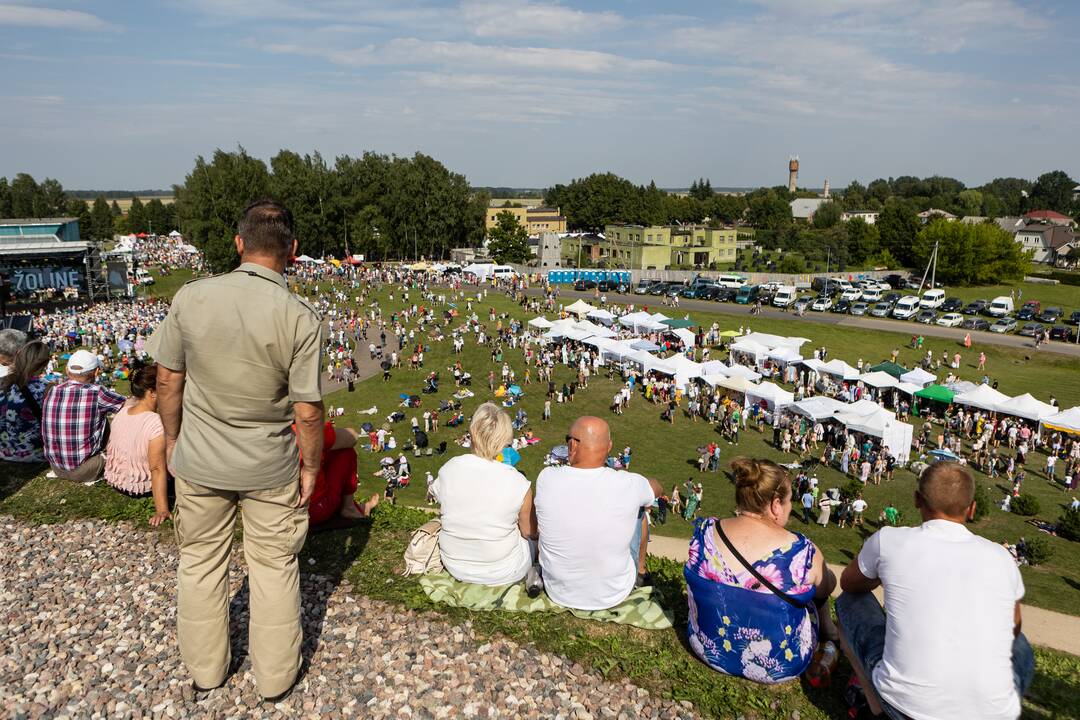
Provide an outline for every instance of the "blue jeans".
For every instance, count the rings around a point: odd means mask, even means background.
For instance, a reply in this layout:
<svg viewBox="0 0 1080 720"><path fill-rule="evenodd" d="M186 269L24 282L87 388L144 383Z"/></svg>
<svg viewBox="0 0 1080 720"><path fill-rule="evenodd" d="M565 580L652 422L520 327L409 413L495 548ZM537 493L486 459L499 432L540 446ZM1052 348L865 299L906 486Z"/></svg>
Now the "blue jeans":
<svg viewBox="0 0 1080 720"><path fill-rule="evenodd" d="M886 617L883 609L875 596L870 593L843 593L835 600L835 608L841 631L848 646L861 664L867 679L871 680L874 668L882 659L885 645L886 627ZM1012 651L1013 679L1018 694L1023 697L1031 685L1035 670L1035 660L1033 651L1025 636L1021 633L1014 638ZM880 703L885 715L894 720L906 720L906 716L879 696Z"/></svg>
<svg viewBox="0 0 1080 720"><path fill-rule="evenodd" d="M642 537L642 524L646 508L639 509L633 535L630 542L630 554L634 562L635 572L639 566L640 558L640 548Z"/></svg>

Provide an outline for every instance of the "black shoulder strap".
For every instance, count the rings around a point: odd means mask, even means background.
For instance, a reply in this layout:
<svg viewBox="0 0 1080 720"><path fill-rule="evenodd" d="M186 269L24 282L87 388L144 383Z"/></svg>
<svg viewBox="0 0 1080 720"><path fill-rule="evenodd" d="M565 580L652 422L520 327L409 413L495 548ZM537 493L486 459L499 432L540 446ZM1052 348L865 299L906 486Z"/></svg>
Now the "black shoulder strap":
<svg viewBox="0 0 1080 720"><path fill-rule="evenodd" d="M43 416L42 410L40 405L27 386L15 385L18 389L23 397L26 403L30 408L38 422L42 422Z"/></svg>
<svg viewBox="0 0 1080 720"><path fill-rule="evenodd" d="M732 554L760 583L771 591L777 596L794 607L801 609L808 609L809 605L800 601L781 591L777 588L763 576L737 551L724 532L719 519L714 523L717 533L724 543L727 548Z"/></svg>

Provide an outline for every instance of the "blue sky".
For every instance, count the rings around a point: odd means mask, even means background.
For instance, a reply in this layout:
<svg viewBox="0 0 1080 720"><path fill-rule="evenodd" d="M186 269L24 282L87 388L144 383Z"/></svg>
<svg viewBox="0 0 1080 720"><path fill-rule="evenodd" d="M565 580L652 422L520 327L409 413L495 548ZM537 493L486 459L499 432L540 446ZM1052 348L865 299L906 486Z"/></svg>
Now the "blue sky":
<svg viewBox="0 0 1080 720"><path fill-rule="evenodd" d="M479 185L544 186L603 170L672 188L706 175L718 187L785 183L788 154L801 156L800 185L819 186L827 177L834 187L881 176L946 174L975 185L997 176L1032 177L1058 167L1080 177L1080 2L998 0L747 0L696 2L491 0L370 2L366 0L145 0L134 2L75 0L0 0L0 175L54 176L70 188L162 188L182 180L197 156L240 144L265 159L281 148L337 154L426 152Z"/></svg>

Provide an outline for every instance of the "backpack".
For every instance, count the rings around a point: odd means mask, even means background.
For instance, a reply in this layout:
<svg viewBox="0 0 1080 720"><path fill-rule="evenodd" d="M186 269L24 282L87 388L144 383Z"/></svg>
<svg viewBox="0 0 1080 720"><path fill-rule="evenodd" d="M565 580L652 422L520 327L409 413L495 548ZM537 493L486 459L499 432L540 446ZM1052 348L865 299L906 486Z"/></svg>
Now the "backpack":
<svg viewBox="0 0 1080 720"><path fill-rule="evenodd" d="M402 575L417 575L435 573L443 571L438 541L438 535L441 529L441 519L432 519L415 531L411 538L404 554L405 568Z"/></svg>

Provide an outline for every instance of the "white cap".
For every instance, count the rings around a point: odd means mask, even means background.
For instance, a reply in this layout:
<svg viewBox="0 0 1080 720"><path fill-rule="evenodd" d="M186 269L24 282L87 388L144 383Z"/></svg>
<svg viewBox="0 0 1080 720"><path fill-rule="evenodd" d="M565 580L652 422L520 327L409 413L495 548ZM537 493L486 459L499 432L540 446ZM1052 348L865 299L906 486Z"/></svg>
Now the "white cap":
<svg viewBox="0 0 1080 720"><path fill-rule="evenodd" d="M72 354L67 363L67 371L72 374L82 374L90 372L99 368L100 364L98 357L89 351L80 349Z"/></svg>

